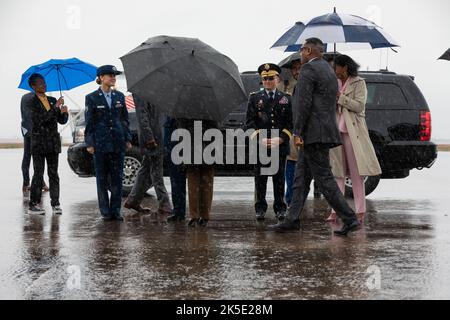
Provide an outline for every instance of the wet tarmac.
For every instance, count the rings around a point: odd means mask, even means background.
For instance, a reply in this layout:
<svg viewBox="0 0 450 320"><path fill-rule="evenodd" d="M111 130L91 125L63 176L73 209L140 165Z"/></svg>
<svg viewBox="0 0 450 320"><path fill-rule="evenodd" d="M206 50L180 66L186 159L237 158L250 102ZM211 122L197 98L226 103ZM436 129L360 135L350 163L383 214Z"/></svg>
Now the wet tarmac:
<svg viewBox="0 0 450 320"><path fill-rule="evenodd" d="M368 199L368 214L364 228L347 238L334 237L331 232L341 226L323 223L329 212L325 200L308 199L301 232L285 234L275 234L265 230L266 225L274 223L273 212L269 211L267 222L256 223L253 213L253 180L249 178L216 178L212 220L207 228L190 228L183 224L166 224L156 215L138 216L124 209L125 223L104 222L99 219L96 196L95 180L78 178L68 167L65 148L60 158L61 202L64 212L62 216L52 216L48 194L43 197L47 213L44 217L27 215L27 204L22 199L20 166L22 150L0 150L2 182L0 188L2 196L0 232L0 299L450 299L450 212L449 207L450 153L440 153L436 165L431 170L413 171L409 178L400 180L382 180L378 188ZM146 205L156 209L155 199L150 197L145 200Z"/></svg>

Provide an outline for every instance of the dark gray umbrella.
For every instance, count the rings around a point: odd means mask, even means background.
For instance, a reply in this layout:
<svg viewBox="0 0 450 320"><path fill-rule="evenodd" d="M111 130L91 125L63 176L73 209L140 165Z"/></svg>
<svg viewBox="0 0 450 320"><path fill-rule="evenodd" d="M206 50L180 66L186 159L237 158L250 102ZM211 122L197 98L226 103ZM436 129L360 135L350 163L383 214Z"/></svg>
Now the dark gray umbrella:
<svg viewBox="0 0 450 320"><path fill-rule="evenodd" d="M300 52L295 52L283 60L278 64L281 68L290 69L292 62L296 61L297 60L301 60L301 56ZM326 52L328 53L324 53L323 58L328 61L332 60L336 57L340 55L340 53L339 52L333 53L335 52Z"/></svg>
<svg viewBox="0 0 450 320"><path fill-rule="evenodd" d="M247 100L243 85L238 68L231 59L199 40L192 38L158 36L149 39L121 58L125 71L127 81L128 91L132 92L165 111L170 116L180 118L221 121L238 106Z"/></svg>
<svg viewBox="0 0 450 320"><path fill-rule="evenodd" d="M301 57L300 52L295 52L284 59L278 64L280 68L290 69L293 62L297 60L301 60Z"/></svg>
<svg viewBox="0 0 450 320"><path fill-rule="evenodd" d="M449 49L438 59L443 60L449 60L450 62L450 49Z"/></svg>

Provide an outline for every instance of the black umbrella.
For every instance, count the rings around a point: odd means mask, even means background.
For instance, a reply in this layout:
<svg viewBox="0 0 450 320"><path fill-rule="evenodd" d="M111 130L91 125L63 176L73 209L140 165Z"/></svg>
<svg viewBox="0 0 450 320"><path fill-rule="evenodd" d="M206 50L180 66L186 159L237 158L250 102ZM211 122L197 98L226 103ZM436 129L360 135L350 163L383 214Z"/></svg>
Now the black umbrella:
<svg viewBox="0 0 450 320"><path fill-rule="evenodd" d="M290 55L286 58L279 62L279 64L278 64L281 68L290 69L293 62L297 60L301 60L301 56L300 52L296 52ZM333 59L341 54L339 52L333 53L335 52L326 52L328 53L324 53L323 58L328 61L333 60L335 60Z"/></svg>
<svg viewBox="0 0 450 320"><path fill-rule="evenodd" d="M293 62L299 60L301 60L301 57L300 52L296 52L290 55L286 58L279 62L279 67L287 69L290 69Z"/></svg>
<svg viewBox="0 0 450 320"><path fill-rule="evenodd" d="M238 106L247 100L243 85L238 68L232 60L198 39L166 36L158 36L149 39L138 47L121 58L125 71L129 91L136 94L154 105L173 117L180 118L221 121Z"/></svg>
<svg viewBox="0 0 450 320"><path fill-rule="evenodd" d="M450 62L450 49L449 49L438 59L443 60L449 60Z"/></svg>

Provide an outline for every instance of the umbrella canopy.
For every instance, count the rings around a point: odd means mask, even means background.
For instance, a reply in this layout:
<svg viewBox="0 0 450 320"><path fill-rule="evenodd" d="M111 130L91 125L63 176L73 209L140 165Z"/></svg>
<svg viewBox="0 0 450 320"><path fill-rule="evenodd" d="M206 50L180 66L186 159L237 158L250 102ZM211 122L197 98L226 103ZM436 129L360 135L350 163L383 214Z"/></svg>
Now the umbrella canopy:
<svg viewBox="0 0 450 320"><path fill-rule="evenodd" d="M41 64L30 67L22 76L19 88L30 91L34 91L28 84L29 77L34 73L38 73L42 75L46 82L48 92L56 91L69 90L95 80L97 67L91 64L82 61L76 58L69 59L53 59Z"/></svg>
<svg viewBox="0 0 450 320"><path fill-rule="evenodd" d="M339 46L340 50L372 48L371 49L391 47L399 47L398 43L380 27L374 23L358 16L346 14L339 14L335 12L314 18L306 24L298 22L283 35L271 48L278 49L287 52L292 52L299 51L305 40L312 37L320 38L328 47L324 49L328 51L334 50L328 45L333 44L347 44Z"/></svg>
<svg viewBox="0 0 450 320"><path fill-rule="evenodd" d="M293 62L297 60L301 60L301 56L299 52L296 52L290 55L286 58L279 62L279 67L286 69L290 69Z"/></svg>
<svg viewBox="0 0 450 320"><path fill-rule="evenodd" d="M449 60L450 62L450 49L449 49L438 59L441 60Z"/></svg>
<svg viewBox="0 0 450 320"><path fill-rule="evenodd" d="M221 121L238 106L247 100L243 85L238 68L232 60L198 39L166 36L158 36L149 39L121 58L125 71L129 91L156 106L172 117L192 119Z"/></svg>

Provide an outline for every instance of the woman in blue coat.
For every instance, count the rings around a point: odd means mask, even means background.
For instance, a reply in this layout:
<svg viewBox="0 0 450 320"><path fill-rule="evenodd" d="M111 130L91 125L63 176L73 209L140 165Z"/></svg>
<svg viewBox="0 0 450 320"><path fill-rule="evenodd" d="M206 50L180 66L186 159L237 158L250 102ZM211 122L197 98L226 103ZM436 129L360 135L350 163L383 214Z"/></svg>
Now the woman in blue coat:
<svg viewBox="0 0 450 320"><path fill-rule="evenodd" d="M98 68L97 73L97 82L100 86L99 89L86 96L86 103L85 116L86 122L85 135L85 139L87 146L87 151L94 156L94 162L97 185L97 190L100 212L104 220L113 220L124 221L121 212L122 184L125 151L131 148L131 134L129 128L128 112L126 107L124 94L111 88L115 86L116 80L116 75L122 74L113 65L106 65ZM109 198L108 191L110 191L111 195Z"/></svg>

